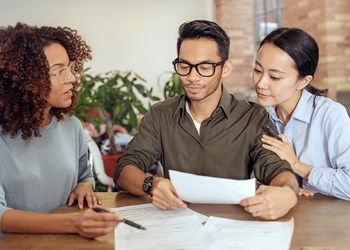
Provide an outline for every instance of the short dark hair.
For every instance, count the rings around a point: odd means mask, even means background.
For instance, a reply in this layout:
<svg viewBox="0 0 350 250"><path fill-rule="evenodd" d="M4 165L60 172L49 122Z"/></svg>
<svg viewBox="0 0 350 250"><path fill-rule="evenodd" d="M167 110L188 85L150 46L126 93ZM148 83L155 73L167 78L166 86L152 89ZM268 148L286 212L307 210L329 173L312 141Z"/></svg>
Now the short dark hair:
<svg viewBox="0 0 350 250"><path fill-rule="evenodd" d="M305 31L301 29L297 28L289 28L283 27L275 30L268 34L261 42L259 46L259 50L264 44L269 43L273 44L288 54L292 58L295 63L296 67L300 77L304 77L308 75L314 76L317 68L319 57L319 50L318 45L314 38ZM325 95L327 92L327 90L318 90L310 84L306 88L308 91L314 94Z"/></svg>
<svg viewBox="0 0 350 250"><path fill-rule="evenodd" d="M219 56L220 56L222 60L227 60L229 56L230 39L225 31L216 23L211 21L203 20L194 20L192 21L183 23L179 28L179 36L177 42L177 53L179 56L179 52L182 42L187 39L199 39L204 38L215 41L218 47L219 52Z"/></svg>

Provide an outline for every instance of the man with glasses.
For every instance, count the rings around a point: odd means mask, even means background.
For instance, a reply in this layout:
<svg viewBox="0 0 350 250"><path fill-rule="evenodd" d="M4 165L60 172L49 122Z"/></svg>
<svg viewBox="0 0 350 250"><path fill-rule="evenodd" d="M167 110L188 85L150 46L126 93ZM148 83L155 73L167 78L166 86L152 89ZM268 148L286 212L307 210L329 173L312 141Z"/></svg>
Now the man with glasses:
<svg viewBox="0 0 350 250"><path fill-rule="evenodd" d="M118 160L114 177L115 183L121 188L135 195L151 195L155 206L165 210L171 207L186 207L185 203L177 197L176 192L169 179L169 169L200 175L236 179L249 179L253 170L258 181L267 185L261 185L258 189L255 196L241 201L241 205L254 216L266 219L276 219L284 215L296 204L298 185L290 165L285 161L281 161L278 156L261 147L262 127L267 124L272 126L265 109L258 105L237 99L224 88L222 82L231 72L233 63L228 59L230 41L225 31L214 22L202 20L197 20L180 25L179 36L177 44L177 51L178 57L173 62L174 67L181 80L185 94L153 105L140 124L139 132L129 144L126 153ZM145 172L158 160L164 166L164 177L153 176Z"/></svg>

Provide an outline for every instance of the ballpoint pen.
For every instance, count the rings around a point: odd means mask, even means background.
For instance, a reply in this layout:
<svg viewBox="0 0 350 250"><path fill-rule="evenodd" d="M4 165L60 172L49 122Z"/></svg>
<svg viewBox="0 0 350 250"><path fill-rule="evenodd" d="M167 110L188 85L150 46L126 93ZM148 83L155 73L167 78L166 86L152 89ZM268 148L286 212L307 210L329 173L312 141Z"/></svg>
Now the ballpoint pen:
<svg viewBox="0 0 350 250"><path fill-rule="evenodd" d="M119 221L122 222L130 226L137 228L137 229L146 230L146 228L141 225L127 219L123 219ZM94 207L92 208L95 212L102 213L108 213L111 212L107 210L99 207Z"/></svg>

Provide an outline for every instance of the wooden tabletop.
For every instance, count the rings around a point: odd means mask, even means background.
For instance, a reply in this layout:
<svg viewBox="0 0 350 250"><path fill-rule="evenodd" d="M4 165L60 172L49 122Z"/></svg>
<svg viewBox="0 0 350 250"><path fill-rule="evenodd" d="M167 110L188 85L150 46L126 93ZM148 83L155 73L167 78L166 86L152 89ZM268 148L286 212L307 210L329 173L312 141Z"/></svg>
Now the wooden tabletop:
<svg viewBox="0 0 350 250"><path fill-rule="evenodd" d="M316 250L322 249L333 250L341 250L350 249L350 202L345 201L321 195L316 195L313 197L300 197L297 205L285 216L278 221L285 221L294 218L294 231L291 245L291 249ZM0 240L0 249L62 249L114 249L114 236L112 232L111 234L91 240L77 235L63 234L9 234ZM194 210L203 214L221 217L243 220L254 220L240 205L210 205L190 204L189 207ZM148 203L152 201L147 197L137 197L124 193L102 192L97 194L102 198L103 207L120 207L124 206ZM77 206L69 208L65 206L59 208L54 212L73 212L78 210Z"/></svg>

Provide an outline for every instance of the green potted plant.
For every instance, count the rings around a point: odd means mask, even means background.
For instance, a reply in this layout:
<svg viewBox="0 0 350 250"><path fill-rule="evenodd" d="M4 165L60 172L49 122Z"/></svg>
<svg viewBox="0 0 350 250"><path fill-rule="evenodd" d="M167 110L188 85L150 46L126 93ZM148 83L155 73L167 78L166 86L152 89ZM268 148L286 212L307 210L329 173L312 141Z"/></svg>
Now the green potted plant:
<svg viewBox="0 0 350 250"><path fill-rule="evenodd" d="M167 99L173 97L177 95L181 95L183 94L183 90L181 82L179 75L175 72L166 71L168 72L164 72L158 79L158 84L160 85L164 85L163 88L163 95L165 99ZM164 77L167 77L164 83L163 82Z"/></svg>
<svg viewBox="0 0 350 250"><path fill-rule="evenodd" d="M84 76L81 79L82 86L83 85L76 110L76 114L82 121L92 123L98 130L101 127L106 128L106 136L109 140L109 150L107 154L103 154L102 157L107 175L112 175L115 165L116 159L124 152L118 152L114 140L118 128L132 134L136 132L138 125L138 116L143 115L147 112L150 105L154 102L160 100L160 98L152 94L153 89L145 87L146 81L136 73L132 71L121 72L117 70L92 76L86 69ZM147 102L148 106L144 106L144 102Z"/></svg>

